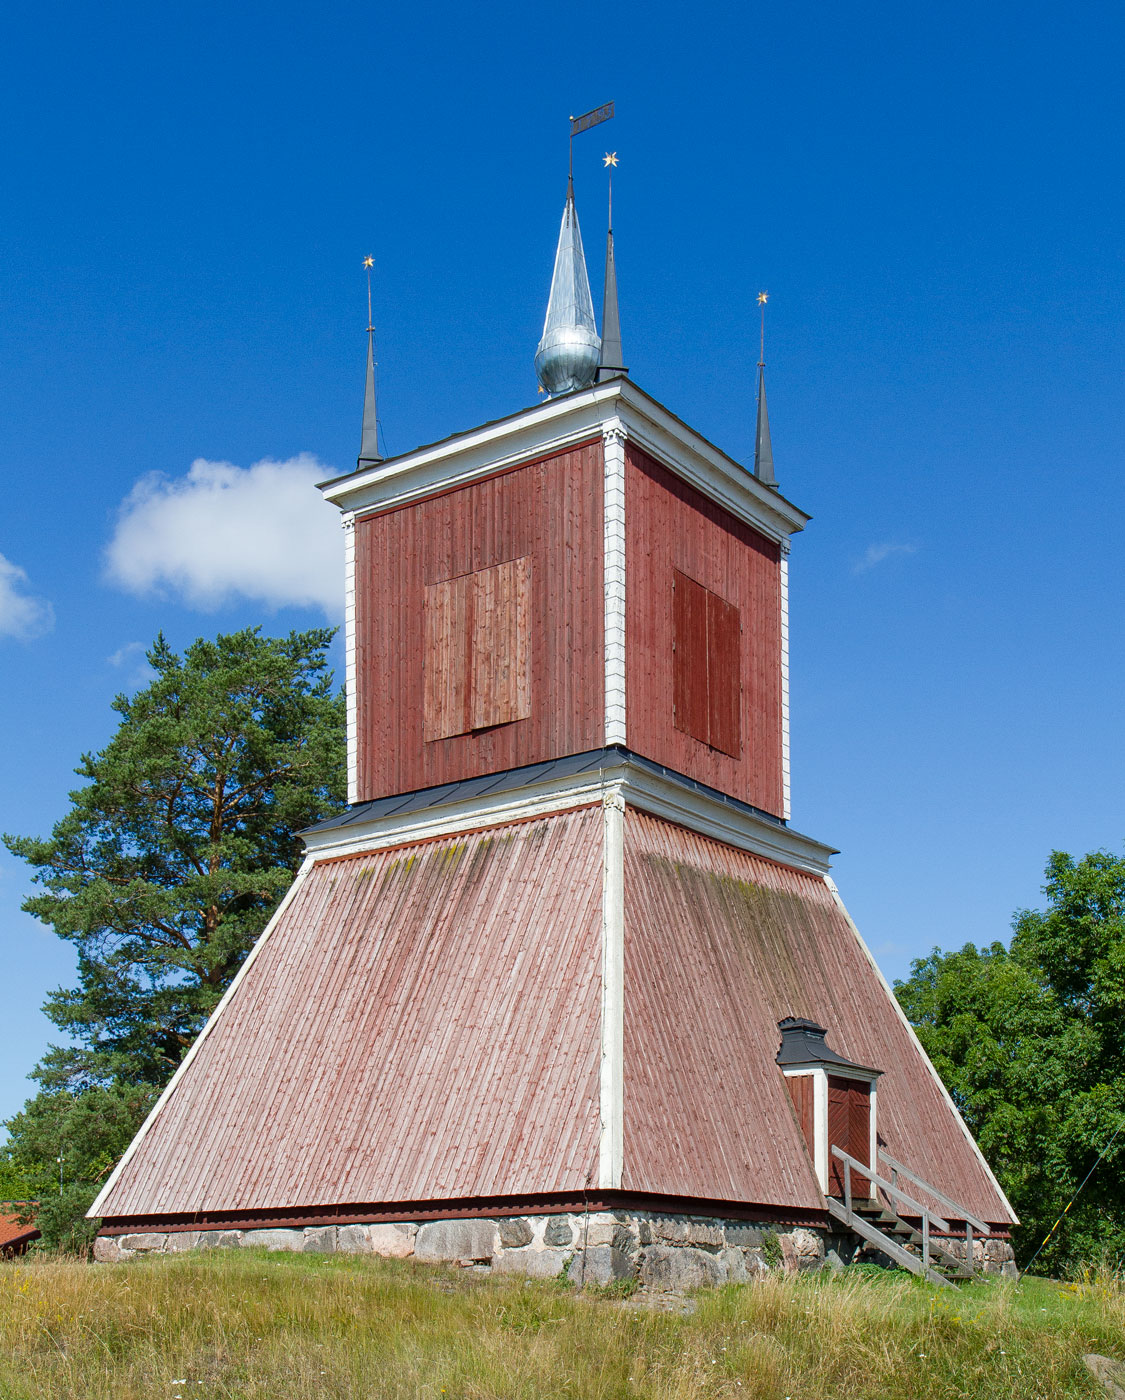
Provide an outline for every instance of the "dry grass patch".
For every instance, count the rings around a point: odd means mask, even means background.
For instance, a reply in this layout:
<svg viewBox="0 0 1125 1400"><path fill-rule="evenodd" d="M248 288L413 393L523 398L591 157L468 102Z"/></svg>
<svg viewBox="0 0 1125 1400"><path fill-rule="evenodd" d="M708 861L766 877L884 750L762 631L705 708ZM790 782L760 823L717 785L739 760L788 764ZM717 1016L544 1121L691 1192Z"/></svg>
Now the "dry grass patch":
<svg viewBox="0 0 1125 1400"><path fill-rule="evenodd" d="M1125 1358L1125 1289L1109 1278L1064 1288L1038 1280L937 1292L904 1275L772 1280L700 1295L690 1315L623 1306L620 1299L578 1295L552 1284L437 1269L402 1261L219 1251L97 1266L40 1257L0 1266L0 1396L5 1400L211 1400L234 1400L400 1400L556 1400L650 1396L668 1400L726 1397L799 1400L1048 1400L1101 1394L1080 1362L1084 1350Z"/></svg>

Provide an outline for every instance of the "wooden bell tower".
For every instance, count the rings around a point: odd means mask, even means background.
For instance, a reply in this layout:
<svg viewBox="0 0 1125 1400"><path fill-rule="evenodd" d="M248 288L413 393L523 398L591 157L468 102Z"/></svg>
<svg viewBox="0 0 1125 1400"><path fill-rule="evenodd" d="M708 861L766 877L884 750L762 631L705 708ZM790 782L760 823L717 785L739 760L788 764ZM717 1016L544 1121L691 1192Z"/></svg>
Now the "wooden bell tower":
<svg viewBox="0 0 1125 1400"><path fill-rule="evenodd" d="M688 1216L829 1228L826 1195L836 1189L826 1148L836 1079L869 1106L879 1070L878 1140L937 1186L1004 1230L1012 1213L846 913L827 872L831 850L789 826L788 541L808 517L620 375L395 459L369 462L321 489L341 509L347 542L346 621L350 810L306 833L307 858L290 893L94 1207L108 1236L140 1231L338 1230L405 1222L560 1217L602 1209L632 1221ZM779 1026L790 1017L832 1036L833 1063L779 1063ZM528 1267L560 1269L570 1256L539 1231Z"/></svg>
<svg viewBox="0 0 1125 1400"><path fill-rule="evenodd" d="M571 182L536 371L550 398L517 414L385 461L379 457L371 325L359 469L322 485L345 527L349 811L305 833L307 856L289 893L96 1202L104 1255L197 1242L362 1249L549 1273L587 1268L667 1282L671 1246L690 1246L696 1283L742 1278L765 1262L752 1243L760 1227L803 1228L814 1253L840 1216L833 1150L846 1152L845 1173L873 1166L884 1149L908 1158L937 1193L1004 1232L1013 1213L845 911L827 871L832 850L790 827L788 551L809 518L775 488L762 372L753 474L679 419L623 374L611 230L602 339L597 334ZM572 122L579 130L612 114L612 105Z"/></svg>
<svg viewBox="0 0 1125 1400"><path fill-rule="evenodd" d="M324 494L344 511L349 540L348 685L351 704L350 793L356 803L619 745L779 819L788 818L787 559L789 537L808 517L673 417L623 377L593 389L586 404L551 403L406 460L328 483Z"/></svg>

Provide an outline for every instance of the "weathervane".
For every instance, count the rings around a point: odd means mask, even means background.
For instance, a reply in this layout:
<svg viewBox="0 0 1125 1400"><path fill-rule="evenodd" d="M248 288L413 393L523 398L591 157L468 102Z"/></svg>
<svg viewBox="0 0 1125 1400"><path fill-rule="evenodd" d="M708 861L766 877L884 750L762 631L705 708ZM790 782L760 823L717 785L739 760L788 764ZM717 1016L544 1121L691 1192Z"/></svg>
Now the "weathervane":
<svg viewBox="0 0 1125 1400"><path fill-rule="evenodd" d="M760 368L764 368L764 339L765 307L769 297L768 291L760 291L757 296L757 301L760 308L761 316L760 339L760 356L758 364Z"/></svg>
<svg viewBox="0 0 1125 1400"><path fill-rule="evenodd" d="M598 108L594 109L579 117L570 116L569 179L571 187L573 183L573 140L576 135L614 117L614 102L610 101Z"/></svg>

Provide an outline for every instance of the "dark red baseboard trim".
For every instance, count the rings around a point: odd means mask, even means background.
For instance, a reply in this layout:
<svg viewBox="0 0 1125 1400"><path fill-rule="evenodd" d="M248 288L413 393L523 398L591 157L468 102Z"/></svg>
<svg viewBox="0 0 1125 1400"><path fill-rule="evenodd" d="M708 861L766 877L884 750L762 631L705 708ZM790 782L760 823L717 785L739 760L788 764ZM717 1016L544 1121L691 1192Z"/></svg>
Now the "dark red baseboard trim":
<svg viewBox="0 0 1125 1400"><path fill-rule="evenodd" d="M563 1193L518 1196L461 1198L438 1201L361 1203L155 1215L106 1217L102 1221L99 1234L110 1235L148 1231L175 1231L311 1227L335 1224L379 1223L593 1211L631 1210L743 1220L773 1225L824 1227L829 1223L826 1212L760 1204L603 1190L593 1194Z"/></svg>

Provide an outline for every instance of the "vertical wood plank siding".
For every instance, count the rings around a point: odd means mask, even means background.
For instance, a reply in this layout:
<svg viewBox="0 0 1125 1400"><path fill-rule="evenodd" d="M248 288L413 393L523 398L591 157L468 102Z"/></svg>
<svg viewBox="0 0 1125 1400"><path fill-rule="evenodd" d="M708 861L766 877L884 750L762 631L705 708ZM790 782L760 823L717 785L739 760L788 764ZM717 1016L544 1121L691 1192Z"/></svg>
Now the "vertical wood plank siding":
<svg viewBox="0 0 1125 1400"><path fill-rule="evenodd" d="M588 445L356 523L358 712L358 800L367 800L593 749L604 742L604 700L602 552L603 447L600 439ZM431 632L426 605L426 588L526 557L529 577L515 577L517 617L529 629L530 677L517 677L516 706L528 710L527 716L472 732L427 739L437 725L434 701L425 709L425 654L443 643ZM448 647L469 647L453 599L450 604ZM476 718L486 722L496 707L485 704ZM478 665L490 665L486 647L478 653ZM458 696L442 696L440 703L460 704Z"/></svg>
<svg viewBox="0 0 1125 1400"><path fill-rule="evenodd" d="M786 1077L786 1083L803 1136L811 1158L814 1151L814 1094L813 1079L811 1075L795 1075Z"/></svg>
<svg viewBox="0 0 1125 1400"><path fill-rule="evenodd" d="M988 1222L1006 1223L1009 1215L824 882L629 808L626 813L625 868L624 1188L632 1190L812 1207L821 1199L796 1113L775 1060L779 1042L777 1022L787 1015L809 1016L829 1028L829 1044L856 1062L885 1070L878 1089L880 1137L890 1152Z"/></svg>
<svg viewBox="0 0 1125 1400"><path fill-rule="evenodd" d="M597 1162L599 1109L602 811L590 809L314 867L110 1193L106 1215L243 1210L582 1189Z"/></svg>
<svg viewBox="0 0 1125 1400"><path fill-rule="evenodd" d="M531 561L526 557L427 586L424 595L425 647L423 661L424 685L423 739L425 743L529 717L530 713L531 597Z"/></svg>
<svg viewBox="0 0 1125 1400"><path fill-rule="evenodd" d="M673 570L673 723L677 729L704 743L709 740L709 722L707 622L708 591L678 570Z"/></svg>
<svg viewBox="0 0 1125 1400"><path fill-rule="evenodd" d="M829 1158L829 1194L844 1195L843 1163L830 1151L833 1146L837 1146L865 1164L870 1166L870 1086L839 1076L827 1075L828 1106L827 1119ZM861 1178L856 1178L854 1188L857 1194L868 1194L868 1183Z"/></svg>
<svg viewBox="0 0 1125 1400"><path fill-rule="evenodd" d="M626 444L627 690L628 742L631 749L776 815L782 814L782 786L780 549L630 444ZM741 671L740 744L733 742L731 715L723 709L714 716L725 742L730 741L733 756L706 744L674 726L673 571L678 570L739 610L741 625L740 653L729 658Z"/></svg>

